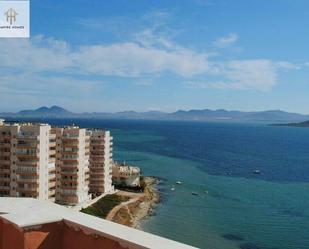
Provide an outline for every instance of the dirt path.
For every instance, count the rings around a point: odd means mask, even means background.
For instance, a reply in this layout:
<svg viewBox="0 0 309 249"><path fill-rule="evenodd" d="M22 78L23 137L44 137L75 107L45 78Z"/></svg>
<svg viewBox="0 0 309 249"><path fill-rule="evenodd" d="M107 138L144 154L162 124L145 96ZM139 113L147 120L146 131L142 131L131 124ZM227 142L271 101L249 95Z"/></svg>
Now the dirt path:
<svg viewBox="0 0 309 249"><path fill-rule="evenodd" d="M114 207L108 214L106 219L113 221L117 223L125 225L139 229L140 227L140 220L152 214L155 204L159 202L159 194L155 187L155 186L158 181L157 179L150 177L145 177L145 181L146 185L145 189L143 193L136 193L124 191L118 191L116 195L123 196L131 198L130 199Z"/></svg>
<svg viewBox="0 0 309 249"><path fill-rule="evenodd" d="M139 201L139 200L142 196L141 197L137 197L133 198L128 201L122 203L114 207L108 214L106 218L106 219L111 221L113 220L115 216L121 208L126 207L128 207L128 205L133 203ZM120 191L123 192L125 191ZM126 196L128 196L127 194Z"/></svg>

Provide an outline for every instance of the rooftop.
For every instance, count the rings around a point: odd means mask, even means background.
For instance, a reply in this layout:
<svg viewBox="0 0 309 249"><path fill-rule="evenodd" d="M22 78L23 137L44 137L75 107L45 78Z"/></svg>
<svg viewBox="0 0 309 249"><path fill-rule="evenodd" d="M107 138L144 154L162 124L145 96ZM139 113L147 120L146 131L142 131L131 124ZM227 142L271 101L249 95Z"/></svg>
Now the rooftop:
<svg viewBox="0 0 309 249"><path fill-rule="evenodd" d="M12 198L0 197L0 248L3 249L17 248L16 242L24 243L22 248L37 249L49 249L53 248L68 249L87 249L85 248L100 249L104 243L104 248L143 249L147 248L152 249L160 247L166 249L193 249L193 247L170 240L108 221L72 210L68 208L46 201L42 201L30 198ZM76 246L72 245L71 241L79 241ZM56 247L55 243L60 243ZM18 240L19 235L22 239ZM11 228L15 228L14 232ZM58 238L51 240L50 238ZM36 242L40 239L40 243ZM40 236L37 238L33 236Z"/></svg>

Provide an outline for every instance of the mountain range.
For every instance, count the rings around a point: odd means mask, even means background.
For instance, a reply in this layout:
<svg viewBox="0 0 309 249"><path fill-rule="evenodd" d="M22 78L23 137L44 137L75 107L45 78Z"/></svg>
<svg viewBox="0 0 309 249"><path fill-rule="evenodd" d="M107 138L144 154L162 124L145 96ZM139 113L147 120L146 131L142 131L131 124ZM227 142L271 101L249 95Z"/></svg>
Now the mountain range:
<svg viewBox="0 0 309 249"><path fill-rule="evenodd" d="M303 122L309 119L309 115L305 115L296 113L291 113L279 110L274 110L255 112L229 111L224 109L214 110L207 109L199 110L180 110L170 113L155 111L141 112L127 111L111 113L103 112L97 112L75 113L58 106L53 106L51 107L43 107L33 110L24 110L14 113L0 113L0 117L5 118L85 118L108 119L126 119L159 120L176 120L199 121L224 120L257 121L282 122Z"/></svg>

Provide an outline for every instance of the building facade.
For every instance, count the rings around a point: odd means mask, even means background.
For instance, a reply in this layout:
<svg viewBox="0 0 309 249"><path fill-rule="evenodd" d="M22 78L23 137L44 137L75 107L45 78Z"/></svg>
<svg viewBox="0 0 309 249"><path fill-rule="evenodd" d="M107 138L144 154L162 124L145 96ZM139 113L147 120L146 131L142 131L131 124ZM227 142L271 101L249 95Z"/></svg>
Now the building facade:
<svg viewBox="0 0 309 249"><path fill-rule="evenodd" d="M40 124L36 125L30 124L18 124L8 125L2 124L0 127L0 193L2 196L25 197L32 197L44 200L54 200L55 196L55 148L51 142L53 138L50 132L51 128L48 124Z"/></svg>
<svg viewBox="0 0 309 249"><path fill-rule="evenodd" d="M56 202L63 204L72 205L86 201L90 199L89 190L89 157L90 135L85 129L80 129L79 127L71 126L63 129L59 128L55 129L58 136L58 159L56 167L57 167L57 187Z"/></svg>
<svg viewBox="0 0 309 249"><path fill-rule="evenodd" d="M113 141L112 143L113 138L111 136L109 131L96 130L91 131L90 146L90 192L95 195L99 195L103 193L109 192L113 190L112 183L112 147Z"/></svg>
<svg viewBox="0 0 309 249"><path fill-rule="evenodd" d="M141 173L140 168L127 165L120 165L115 163L112 167L112 180L114 185L120 187L129 187L133 188L140 187L141 185L140 179L141 177Z"/></svg>
<svg viewBox="0 0 309 249"><path fill-rule="evenodd" d="M112 190L111 181L111 148L112 144L109 132L101 131L90 131L73 126L63 128L53 127L47 124L37 124L27 123L7 124L3 122L0 125L0 196L25 197L31 197L43 200L55 201L62 204L69 205L73 205L84 202L91 199L91 194L100 194L108 192ZM93 141L94 145L90 145Z"/></svg>

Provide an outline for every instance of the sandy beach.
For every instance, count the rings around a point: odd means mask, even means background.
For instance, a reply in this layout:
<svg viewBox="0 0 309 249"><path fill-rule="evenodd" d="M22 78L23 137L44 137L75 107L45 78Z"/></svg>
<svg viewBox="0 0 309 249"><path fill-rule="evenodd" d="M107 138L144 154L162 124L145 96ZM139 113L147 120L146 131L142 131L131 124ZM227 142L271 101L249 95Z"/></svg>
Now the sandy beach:
<svg viewBox="0 0 309 249"><path fill-rule="evenodd" d="M159 201L159 194L156 188L156 184L158 183L158 179L151 177L144 177L145 185L144 193L137 193L119 190L116 195L129 198L129 200L121 203L113 208L108 214L106 218L108 220L135 228L140 229L140 220L152 214L153 210L155 206Z"/></svg>

